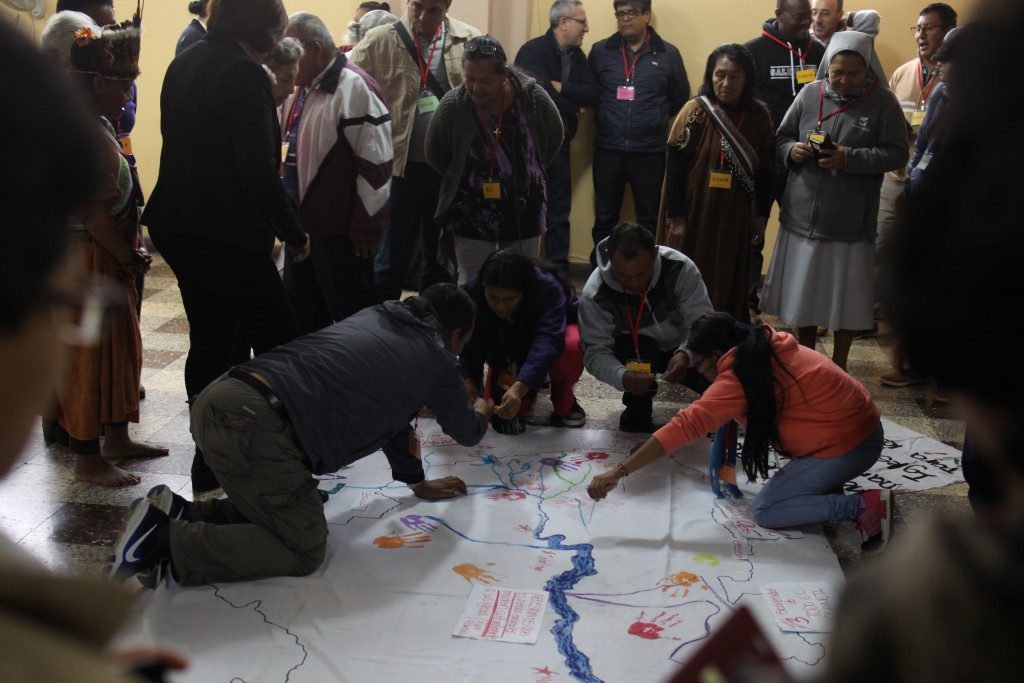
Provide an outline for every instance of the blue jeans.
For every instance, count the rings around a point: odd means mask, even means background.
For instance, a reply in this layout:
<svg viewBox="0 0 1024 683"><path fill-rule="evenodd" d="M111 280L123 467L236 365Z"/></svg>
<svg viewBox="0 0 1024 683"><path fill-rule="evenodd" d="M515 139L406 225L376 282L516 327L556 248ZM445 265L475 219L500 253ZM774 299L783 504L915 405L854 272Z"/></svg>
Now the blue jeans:
<svg viewBox="0 0 1024 683"><path fill-rule="evenodd" d="M753 518L758 525L768 528L783 528L834 520L839 521L854 520L857 516L860 494L847 495L839 493L846 482L863 474L878 460L883 446L883 430L880 423L873 433L850 452L840 456L829 458L806 456L792 459L771 478L755 499L753 507Z"/></svg>

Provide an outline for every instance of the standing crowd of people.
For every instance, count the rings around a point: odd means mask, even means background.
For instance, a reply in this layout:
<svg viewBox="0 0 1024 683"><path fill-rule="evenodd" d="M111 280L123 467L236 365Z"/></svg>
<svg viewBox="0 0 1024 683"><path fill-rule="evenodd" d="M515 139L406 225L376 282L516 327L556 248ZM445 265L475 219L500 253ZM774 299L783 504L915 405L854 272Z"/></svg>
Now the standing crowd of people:
<svg viewBox="0 0 1024 683"><path fill-rule="evenodd" d="M846 372L851 341L888 315L901 341L888 386L935 380L964 398L974 450L965 455L979 520L927 529L938 550L909 543L887 561L902 572L926 570L913 596L879 573L885 605L865 597L842 614L831 679L854 680L898 662L899 680L961 680L970 657L953 647L933 665L928 647L905 647L893 605L955 586L964 596L1019 583L1020 398L964 359L987 357L1014 375L1010 354L939 328L940 311L1003 313L1012 275L1014 155L981 138L996 95L983 88L1024 12L956 31L957 13L943 2L925 5L913 30L919 55L887 77L873 45L881 15L871 9L844 13L842 0L780 0L758 38L720 46L710 54L695 98L679 50L653 30L651 0L613 0L618 31L582 53L589 24L582 0L555 0L547 33L526 43L511 62L499 41L448 15L453 0L409 0L400 18L384 3L362 3L350 29L353 47L341 50L323 19L304 11L288 16L280 0L194 0L160 95L162 148L155 190L143 199L129 139L136 114L142 16L117 25L111 0L61 0L40 41L50 63L5 27L2 65L42 104L57 138L29 154L49 161L5 176L4 225L30 224L39 230L8 230L0 295L0 344L4 386L35 391L5 421L0 474L12 464L34 415L43 415L48 440L67 440L80 480L113 487L140 484L117 460L165 455L166 449L131 440L127 425L140 419L141 288L151 260L140 240L142 224L177 279L190 329L185 379L195 445L193 492L223 489L227 498L191 502L160 484L136 503L114 550L110 578L136 576L149 587L169 575L183 585L312 573L327 550L324 501L313 478L383 449L396 479L423 499L454 498L467 490L458 476L426 480L412 421L428 405L447 434L466 447L479 443L490 425L514 435L541 387L550 380L554 427L582 427L587 415L572 389L585 370L623 394L619 429L652 435L629 456L589 482L589 495L602 500L626 476L710 432L732 457L716 476L734 467L737 423L746 428L741 467L750 480L767 479L753 504L754 521L772 528L852 520L871 554L889 542L893 509L889 491L843 494L841 485L875 465L884 444L880 413L869 392ZM593 271L579 295L566 279L572 187L569 147L586 109L595 109ZM664 426L653 422L658 381L685 385L701 395ZM922 560L931 551L972 558L968 546L985 553L970 572ZM776 204L781 230L761 292L765 227ZM0 547L0 569L13 586L47 587L28 563L9 571ZM109 663L84 651L75 664L109 681ZM836 335L832 360L813 350L820 327ZM798 330L795 337L752 318L764 310ZM621 221L625 185L630 185L637 220ZM787 463L769 479L768 456L774 449ZM26 115L8 110L9 130L24 129ZM283 277L273 257L275 239L283 243ZM997 678L1005 659L993 656L985 666ZM67 627L53 643L82 638ZM964 178L963 167L999 171Z"/></svg>

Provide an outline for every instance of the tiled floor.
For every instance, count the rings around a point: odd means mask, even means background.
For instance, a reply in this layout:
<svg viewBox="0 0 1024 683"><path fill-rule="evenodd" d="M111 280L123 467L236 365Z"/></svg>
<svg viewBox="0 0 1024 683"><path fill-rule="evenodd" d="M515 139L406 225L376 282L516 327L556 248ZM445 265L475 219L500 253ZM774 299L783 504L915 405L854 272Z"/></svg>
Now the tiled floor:
<svg viewBox="0 0 1024 683"><path fill-rule="evenodd" d="M147 278L141 323L145 352L142 378L148 394L141 407L141 423L130 428L134 437L169 447L169 457L122 462L122 467L142 475L141 485L119 489L108 489L77 482L72 475L73 460L65 448L44 446L40 432L34 435L20 463L0 485L0 529L53 568L87 574L98 574L127 514L127 504L160 482L191 499L190 470L193 448L189 431L182 372L188 345L188 326L173 275L158 255ZM878 376L890 369L887 350L891 342L884 332L877 337L854 342L849 370L871 390L885 417L957 448L962 448L963 426L948 405L934 401L934 391L926 387L892 389L879 386ZM922 493L901 495L897 524L906 526L936 511L967 512L965 486L958 485ZM577 395L588 414L588 427L615 429L622 407L618 394L586 374L577 387ZM847 569L857 563L860 543L848 525L829 525L830 540ZM655 421L666 422L682 403L696 398L685 389L671 387L660 392L655 401ZM536 415L547 415L551 405L543 396L534 409ZM831 353L831 338L823 338L819 348ZM573 273L579 287L587 273Z"/></svg>

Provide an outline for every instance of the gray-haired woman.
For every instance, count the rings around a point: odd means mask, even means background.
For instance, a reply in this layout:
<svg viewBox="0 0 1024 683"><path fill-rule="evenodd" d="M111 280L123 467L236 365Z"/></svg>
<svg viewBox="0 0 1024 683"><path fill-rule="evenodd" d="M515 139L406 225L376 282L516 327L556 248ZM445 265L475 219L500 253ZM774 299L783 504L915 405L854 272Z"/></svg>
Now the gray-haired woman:
<svg viewBox="0 0 1024 683"><path fill-rule="evenodd" d="M300 41L294 38L286 37L278 43L263 61L263 65L273 77L272 82L272 91L276 105L280 107L289 96L294 92L296 79L299 69L299 62L305 53Z"/></svg>

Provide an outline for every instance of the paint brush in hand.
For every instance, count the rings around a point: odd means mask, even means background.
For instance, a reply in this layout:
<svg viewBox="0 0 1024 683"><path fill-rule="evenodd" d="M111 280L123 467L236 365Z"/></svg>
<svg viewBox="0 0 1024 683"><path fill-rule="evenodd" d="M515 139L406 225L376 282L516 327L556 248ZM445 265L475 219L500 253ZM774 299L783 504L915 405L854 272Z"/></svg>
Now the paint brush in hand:
<svg viewBox="0 0 1024 683"><path fill-rule="evenodd" d="M491 425L498 433L515 436L524 433L526 429L525 424L518 414L509 419L503 418L496 413L491 416ZM495 397L495 404L500 405L504 396L504 390L499 390Z"/></svg>

